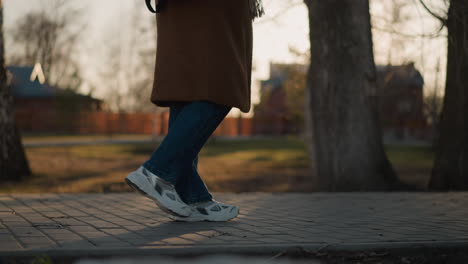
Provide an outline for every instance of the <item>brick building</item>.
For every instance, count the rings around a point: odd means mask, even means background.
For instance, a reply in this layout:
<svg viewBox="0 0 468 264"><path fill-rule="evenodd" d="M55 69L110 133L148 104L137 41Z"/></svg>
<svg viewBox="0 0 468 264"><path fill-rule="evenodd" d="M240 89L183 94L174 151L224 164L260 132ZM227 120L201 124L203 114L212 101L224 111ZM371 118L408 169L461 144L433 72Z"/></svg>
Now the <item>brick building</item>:
<svg viewBox="0 0 468 264"><path fill-rule="evenodd" d="M292 70L305 74L308 66L300 64L284 64L270 63L270 76L268 80L261 81L260 99L260 103L254 106L254 134L284 135L294 133L298 130L297 125L292 118L290 109L288 107L286 99L287 95L283 85L289 78L288 73Z"/></svg>
<svg viewBox="0 0 468 264"><path fill-rule="evenodd" d="M413 62L406 65L392 66L377 66L378 83L376 93L376 102L379 113L381 126L382 126L384 137L388 139L425 139L429 137L430 129L428 128L426 118L423 113L423 92L424 80L419 71L415 68ZM307 66L298 64L270 64L270 78L261 82L261 102L254 109L254 134L268 134L281 135L291 133L295 133L296 129L291 119L291 114L286 103L286 92L284 88L284 84L288 78L288 72L292 67L297 71L304 73L304 78L306 78Z"/></svg>
<svg viewBox="0 0 468 264"><path fill-rule="evenodd" d="M423 113L424 103L424 94L423 90L424 84L424 80L420 72L415 68L413 62L405 65L391 66L377 66L378 80L378 106L380 117L380 122L384 133L384 137L388 139L420 139L427 138L430 131L428 127L427 120Z"/></svg>
<svg viewBox="0 0 468 264"><path fill-rule="evenodd" d="M101 110L103 106L102 100L96 99L90 96L77 93L73 91L62 89L48 85L41 66L38 62L34 67L14 66L7 66L7 71L10 87L13 95L16 120L19 127L23 132L50 132L51 129L56 132L66 132L71 129L74 123L69 120L73 120L72 116L82 111L92 111Z"/></svg>

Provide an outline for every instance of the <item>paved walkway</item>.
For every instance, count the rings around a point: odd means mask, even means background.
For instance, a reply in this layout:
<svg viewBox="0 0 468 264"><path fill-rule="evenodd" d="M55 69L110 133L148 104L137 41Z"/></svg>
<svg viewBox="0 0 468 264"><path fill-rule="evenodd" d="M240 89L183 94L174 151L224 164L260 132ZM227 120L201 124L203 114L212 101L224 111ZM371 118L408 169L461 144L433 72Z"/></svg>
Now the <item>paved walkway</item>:
<svg viewBox="0 0 468 264"><path fill-rule="evenodd" d="M214 194L217 200L238 204L241 208L241 215L233 221L222 223L211 223L207 222L187 223L172 221L149 200L135 193L105 194L34 194L0 195L0 256L31 256L41 254L56 256L99 256L143 254L148 255L162 254L235 253L272 253L298 246L308 250L355 250L389 248L468 246L468 192L448 193L325 193L303 194L294 193L282 194L253 193L245 194Z"/></svg>

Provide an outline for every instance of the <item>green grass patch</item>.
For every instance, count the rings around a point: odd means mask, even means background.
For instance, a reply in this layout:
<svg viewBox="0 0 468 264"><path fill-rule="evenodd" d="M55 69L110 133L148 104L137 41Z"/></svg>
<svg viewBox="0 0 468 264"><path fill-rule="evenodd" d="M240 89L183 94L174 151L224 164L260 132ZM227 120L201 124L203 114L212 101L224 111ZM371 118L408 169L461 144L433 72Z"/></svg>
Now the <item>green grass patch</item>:
<svg viewBox="0 0 468 264"><path fill-rule="evenodd" d="M274 138L238 140L224 140L212 138L205 144L200 153L199 172L212 191L306 191L310 189L309 176L309 159L305 143L300 139L292 136ZM34 176L17 183L5 183L0 186L0 192L6 193L19 192L109 192L130 191L123 181L125 176L148 159L158 146L158 142L99 145L58 146L46 147L27 147L26 151ZM424 188L435 156L430 146L408 146L386 145L385 149L391 162L398 172L400 179Z"/></svg>
<svg viewBox="0 0 468 264"><path fill-rule="evenodd" d="M390 160L395 166L416 167L427 168L431 168L433 163L434 157L434 152L431 146L420 146L390 145L386 145L385 148L388 156Z"/></svg>

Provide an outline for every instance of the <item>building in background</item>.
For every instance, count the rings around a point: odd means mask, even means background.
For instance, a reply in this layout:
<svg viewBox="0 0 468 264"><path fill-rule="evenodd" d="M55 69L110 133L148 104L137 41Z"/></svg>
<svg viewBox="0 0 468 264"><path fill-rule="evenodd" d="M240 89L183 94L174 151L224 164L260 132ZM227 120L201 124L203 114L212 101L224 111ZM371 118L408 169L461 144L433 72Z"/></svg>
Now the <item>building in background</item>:
<svg viewBox="0 0 468 264"><path fill-rule="evenodd" d="M71 91L49 86L39 64L32 67L7 67L15 104L17 123L22 132L39 133L102 134L149 134L161 136L167 133L168 111L161 113L114 113L106 110L105 103L88 95L84 95ZM272 64L270 66L270 78L261 82L260 102L253 106L254 117L226 117L214 133L214 136L222 136L285 135L290 134L299 135L303 132L304 92L308 66L300 64ZM430 139L432 130L428 125L423 110L424 105L423 94L424 79L413 64L396 66L377 66L378 83L375 95L375 99L385 140Z"/></svg>
<svg viewBox="0 0 468 264"><path fill-rule="evenodd" d="M15 109L16 121L21 131L26 132L47 132L51 130L58 132L62 131L67 132L74 124L70 121L81 112L86 111L101 111L105 106L102 100L96 99L89 95L84 95L73 91L50 86L47 82L40 64L36 64L34 67L28 66L7 66L7 72L11 91L12 91Z"/></svg>
<svg viewBox="0 0 468 264"><path fill-rule="evenodd" d="M295 112L301 113L299 118L303 118L303 103L299 101L304 98L298 93L294 93L294 88L288 87L288 81L291 80L296 84L305 83L305 79L308 67L307 65L299 64L288 64L270 63L270 76L268 80L261 81L260 96L260 102L254 106L254 134L282 135L298 133L300 129L297 121L294 117ZM290 102L297 102L298 110L294 104ZM303 90L304 86L299 88Z"/></svg>
<svg viewBox="0 0 468 264"><path fill-rule="evenodd" d="M405 65L393 66L377 66L378 83L376 93L376 101L381 125L383 129L384 139L391 140L426 139L430 137L431 130L427 124L427 119L423 113L424 103L423 94L424 80L420 72L415 68L413 62ZM300 131L292 118L294 105L290 102L297 102L298 110L303 109L304 99L304 94L295 92L288 82L290 78L295 78L293 83L301 83L300 89L304 89L308 65L294 64L270 64L270 78L261 82L261 102L254 106L254 134L283 135Z"/></svg>
<svg viewBox="0 0 468 264"><path fill-rule="evenodd" d="M430 137L431 130L428 125L427 119L424 114L424 80L420 72L415 68L413 62L405 65L391 66L393 65L383 66L377 66L378 84L377 96L380 121L384 134L384 139L389 140L399 140L426 139Z"/></svg>
<svg viewBox="0 0 468 264"><path fill-rule="evenodd" d="M39 63L33 67L8 66L7 71L9 82L15 105L15 114L16 122L21 132L25 133L42 134L104 134L108 135L115 134L144 134L156 136L164 136L168 131L169 111L148 113L149 112L111 112L103 101L88 95L83 95L70 90L66 90L50 86ZM226 136L231 137L252 135L252 119L230 117L225 119L215 132L214 136Z"/></svg>

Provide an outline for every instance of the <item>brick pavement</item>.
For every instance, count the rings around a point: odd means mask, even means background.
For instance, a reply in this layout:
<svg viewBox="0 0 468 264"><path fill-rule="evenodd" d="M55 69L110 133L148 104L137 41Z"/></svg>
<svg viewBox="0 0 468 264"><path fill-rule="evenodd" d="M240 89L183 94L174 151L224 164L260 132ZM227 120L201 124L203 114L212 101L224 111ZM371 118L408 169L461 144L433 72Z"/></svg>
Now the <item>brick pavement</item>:
<svg viewBox="0 0 468 264"><path fill-rule="evenodd" d="M295 246L310 250L322 250L398 248L468 246L468 192L430 193L403 193L322 193L302 194L298 193L270 194L266 193L226 194L215 193L215 199L240 206L242 212L237 219L223 223L212 223L208 222L186 223L172 221L148 199L135 193L101 194L24 194L0 195L0 256L30 256L41 254L60 256L93 256L108 255L206 253L257 253L276 252Z"/></svg>

